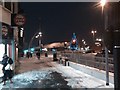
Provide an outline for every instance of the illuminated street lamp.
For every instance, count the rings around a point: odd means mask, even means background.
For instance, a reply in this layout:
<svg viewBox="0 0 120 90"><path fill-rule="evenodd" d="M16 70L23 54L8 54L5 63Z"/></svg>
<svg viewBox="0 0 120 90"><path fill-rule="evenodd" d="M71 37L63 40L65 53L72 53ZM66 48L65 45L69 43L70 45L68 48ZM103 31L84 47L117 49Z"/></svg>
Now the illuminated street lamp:
<svg viewBox="0 0 120 90"><path fill-rule="evenodd" d="M83 39L82 38L82 42L85 46L86 45L86 41Z"/></svg>
<svg viewBox="0 0 120 90"><path fill-rule="evenodd" d="M41 48L41 42L42 32L39 32L37 36L35 37L38 38L39 38L39 45Z"/></svg>
<svg viewBox="0 0 120 90"><path fill-rule="evenodd" d="M96 38L96 42L97 41L101 42L103 40L99 38Z"/></svg>
<svg viewBox="0 0 120 90"><path fill-rule="evenodd" d="M68 42L64 42L64 47L67 48L67 46Z"/></svg>
<svg viewBox="0 0 120 90"><path fill-rule="evenodd" d="M108 18L107 11L105 7L107 2L106 0L101 0L100 3L102 7L102 11L104 15L105 19L104 17L105 23L104 25L106 26L104 27L106 31L108 23ZM109 85L109 71L108 58L108 50L106 46L105 47L105 54L106 68L106 85Z"/></svg>
<svg viewBox="0 0 120 90"><path fill-rule="evenodd" d="M101 0L100 2L102 7L104 7L106 3L106 0Z"/></svg>
<svg viewBox="0 0 120 90"><path fill-rule="evenodd" d="M39 32L39 35L42 36L42 32Z"/></svg>
<svg viewBox="0 0 120 90"><path fill-rule="evenodd" d="M83 49L84 49L86 45L87 45L85 40L83 39L82 38Z"/></svg>
<svg viewBox="0 0 120 90"><path fill-rule="evenodd" d="M82 43L83 42L86 40L82 39Z"/></svg>
<svg viewBox="0 0 120 90"><path fill-rule="evenodd" d="M41 46L41 41L42 33L40 32L36 32L31 39L29 44L29 48L28 49L30 53L30 48L33 40L35 39L33 38L39 38L39 46Z"/></svg>
<svg viewBox="0 0 120 90"><path fill-rule="evenodd" d="M106 0L101 0L100 3L100 4L102 7L102 12L104 9L104 7L106 3Z"/></svg>
<svg viewBox="0 0 120 90"><path fill-rule="evenodd" d="M93 36L93 41L95 41L95 34L98 32L96 30L92 30L91 32Z"/></svg>

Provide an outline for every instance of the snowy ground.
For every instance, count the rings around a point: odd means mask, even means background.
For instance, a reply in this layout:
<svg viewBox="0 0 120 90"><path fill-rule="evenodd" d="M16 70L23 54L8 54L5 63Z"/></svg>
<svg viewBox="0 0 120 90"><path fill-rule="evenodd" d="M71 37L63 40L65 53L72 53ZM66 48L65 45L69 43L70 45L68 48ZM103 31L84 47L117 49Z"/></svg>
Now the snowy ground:
<svg viewBox="0 0 120 90"><path fill-rule="evenodd" d="M111 85L109 86L104 85L106 84L106 82L102 80L96 78L82 72L68 66L65 66L59 65L53 62L55 66L56 67L58 72L62 73L63 76L66 77L66 81L68 81L68 85L69 85L73 88L112 88L115 86L113 84L109 84Z"/></svg>
<svg viewBox="0 0 120 90"><path fill-rule="evenodd" d="M112 84L111 84L108 86L104 85L107 83L105 81L98 79L82 72L68 66L64 66L60 64L56 63L58 62L54 62L51 60L47 60L50 62L45 61L45 62L41 60L44 63L46 63L50 65L51 66L53 67L49 67L43 68L39 70L33 70L19 74L14 76L13 79L14 83L13 84L9 84L9 81L8 81L6 86L1 85L4 83L1 83L0 85L0 89L5 88L24 88L32 83L36 80L39 80L40 83L42 79L46 78L50 80L51 80L49 76L48 78L48 74L52 73L50 72L55 72L55 71L62 74L60 75L65 78L63 79L69 83L66 84L73 88L93 88L92 90L100 90L97 88L108 88L109 90L114 90L113 87L114 89L114 85ZM84 89L86 90L88 89Z"/></svg>

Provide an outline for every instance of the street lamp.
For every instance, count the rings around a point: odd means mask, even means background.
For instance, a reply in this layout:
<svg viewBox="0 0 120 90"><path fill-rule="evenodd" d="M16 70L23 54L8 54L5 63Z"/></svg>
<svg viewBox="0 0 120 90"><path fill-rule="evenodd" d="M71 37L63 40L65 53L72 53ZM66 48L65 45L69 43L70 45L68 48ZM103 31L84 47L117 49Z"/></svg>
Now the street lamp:
<svg viewBox="0 0 120 90"><path fill-rule="evenodd" d="M39 46L41 46L41 41L42 33L40 32L36 32L31 39L29 44L29 48L28 49L30 53L30 48L32 43L34 39L35 38L39 38Z"/></svg>
<svg viewBox="0 0 120 90"><path fill-rule="evenodd" d="M64 42L64 44L65 50L67 47L67 43L69 42Z"/></svg>
<svg viewBox="0 0 120 90"><path fill-rule="evenodd" d="M91 32L93 36L93 41L95 41L95 34L98 32L96 30L92 30Z"/></svg>
<svg viewBox="0 0 120 90"><path fill-rule="evenodd" d="M96 38L96 41L100 41L101 43L102 39L98 38Z"/></svg>
<svg viewBox="0 0 120 90"><path fill-rule="evenodd" d="M106 11L107 11L105 7L107 2L106 0L101 0L100 3L100 4L102 7L102 11L104 15L105 19L104 17L105 22L104 26L105 25L104 29L106 30L107 29L108 21L108 16ZM109 85L109 71L108 58L108 50L106 46L105 47L105 54L106 68L106 85ZM104 43L105 43L105 42L104 41Z"/></svg>
<svg viewBox="0 0 120 90"><path fill-rule="evenodd" d="M85 40L83 39L82 38L83 49L84 49L86 45L87 45Z"/></svg>
<svg viewBox="0 0 120 90"><path fill-rule="evenodd" d="M35 37L38 38L39 38L39 45L41 48L41 42L42 32L39 32L37 36Z"/></svg>
<svg viewBox="0 0 120 90"><path fill-rule="evenodd" d="M102 12L104 9L104 7L106 3L106 0L101 0L100 3L100 4L102 7Z"/></svg>

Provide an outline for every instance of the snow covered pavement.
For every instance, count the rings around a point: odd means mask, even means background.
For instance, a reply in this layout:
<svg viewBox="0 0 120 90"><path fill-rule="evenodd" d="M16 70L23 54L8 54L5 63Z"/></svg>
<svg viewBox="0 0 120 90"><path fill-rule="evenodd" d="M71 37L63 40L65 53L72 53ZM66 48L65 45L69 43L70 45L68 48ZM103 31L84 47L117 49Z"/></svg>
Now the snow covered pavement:
<svg viewBox="0 0 120 90"><path fill-rule="evenodd" d="M24 61L22 61L21 66L20 68L21 70L19 70L21 72L20 74L16 75L13 78L14 83L13 84L9 84L9 81L7 82L7 85L4 86L2 85L3 83L0 84L0 89L2 89L2 88L20 88L21 87L21 88L25 88L27 86L27 88L31 88L29 87L30 84L32 87L34 81L36 81L36 80L39 81L39 87L38 88L40 88L40 85L42 85L41 87L42 88L43 84L40 84L40 83L42 80L46 80L47 79L48 81L50 81L50 82L47 82L47 83L51 84L51 82L52 80L56 80L56 79L51 79L52 76L50 76L52 72L57 72L59 75L53 77L55 77L58 78L62 76L64 80L67 81L67 85L73 88L85 88L86 89L86 88L94 88L94 90L98 90L98 88L108 88L109 90L114 90L114 85L113 84L111 84L108 86L105 85L106 83L105 81L99 79L84 73L71 67L68 66L64 66L62 64L58 64L58 62L53 62L53 60L49 58L42 58L42 60L39 61L34 58L29 60L29 61L26 60L26 61L24 60ZM59 80L58 82L56 82L56 85L60 86L61 82L59 82L61 80L57 79L57 80ZM52 82L52 85L50 85L49 87L51 86L52 89L52 86L53 86L53 82ZM26 70L23 70L24 68L26 68ZM62 75L60 76L60 75ZM26 63L27 62L27 63ZM60 78L61 79L61 78ZM51 81L50 80L51 80ZM64 82L64 81L63 81ZM38 84L38 83L37 83ZM46 85L47 85L47 84ZM61 87L62 88L62 87Z"/></svg>
<svg viewBox="0 0 120 90"><path fill-rule="evenodd" d="M54 62L52 62L54 66L55 66L57 71L60 73L62 73L63 76L67 78L64 80L68 81L68 85L69 85L73 88L114 88L114 86L115 85L111 84L108 86L106 86L106 82L97 78L91 76L75 69L68 66L64 66L59 64L59 65Z"/></svg>

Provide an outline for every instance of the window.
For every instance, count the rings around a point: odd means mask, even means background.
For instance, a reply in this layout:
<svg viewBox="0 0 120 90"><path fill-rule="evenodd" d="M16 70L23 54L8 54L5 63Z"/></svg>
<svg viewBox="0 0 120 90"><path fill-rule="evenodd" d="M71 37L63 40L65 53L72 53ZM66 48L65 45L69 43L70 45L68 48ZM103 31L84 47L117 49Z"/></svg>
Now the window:
<svg viewBox="0 0 120 90"><path fill-rule="evenodd" d="M11 2L5 2L4 6L6 6L4 7L11 11Z"/></svg>

